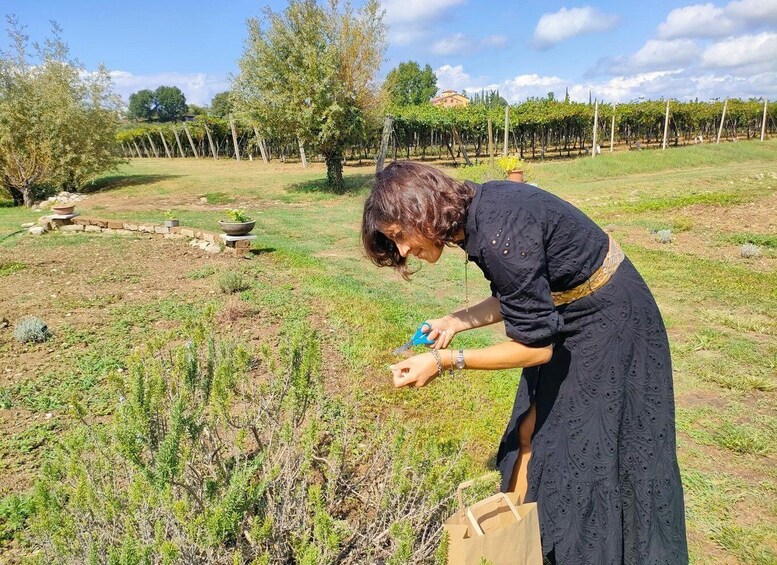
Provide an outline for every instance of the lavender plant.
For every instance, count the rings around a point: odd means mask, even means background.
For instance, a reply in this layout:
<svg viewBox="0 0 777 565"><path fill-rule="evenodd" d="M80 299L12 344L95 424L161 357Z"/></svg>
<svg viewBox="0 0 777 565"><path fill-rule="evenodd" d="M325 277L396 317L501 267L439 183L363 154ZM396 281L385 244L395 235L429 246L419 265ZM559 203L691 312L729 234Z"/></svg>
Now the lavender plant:
<svg viewBox="0 0 777 565"><path fill-rule="evenodd" d="M659 242L663 244L671 243L673 239L672 231L669 229L664 229L656 231L656 237Z"/></svg>
<svg viewBox="0 0 777 565"><path fill-rule="evenodd" d="M22 343L41 343L47 341L51 335L44 321L37 317L31 315L20 320L16 326L13 334L15 339Z"/></svg>
<svg viewBox="0 0 777 565"><path fill-rule="evenodd" d="M740 246L740 256L744 258L756 258L761 256L762 252L761 247L752 243L746 243Z"/></svg>

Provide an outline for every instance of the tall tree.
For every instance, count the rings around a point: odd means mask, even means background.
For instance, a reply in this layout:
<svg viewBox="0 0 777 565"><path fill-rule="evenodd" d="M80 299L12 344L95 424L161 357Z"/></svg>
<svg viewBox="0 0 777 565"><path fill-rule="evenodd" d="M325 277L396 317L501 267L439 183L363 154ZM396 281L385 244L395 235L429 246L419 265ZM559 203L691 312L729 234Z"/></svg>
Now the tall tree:
<svg viewBox="0 0 777 565"><path fill-rule="evenodd" d="M249 36L234 85L237 108L266 133L273 131L288 132L307 148L318 150L326 160L328 185L338 192L343 189L342 164L345 147L365 130L370 110L377 105L373 81L386 48L385 37L386 29L379 0L369 0L356 12L349 3L342 4L337 0L330 0L321 5L315 0L292 0L281 14L266 8L262 19L251 18L248 23Z"/></svg>
<svg viewBox="0 0 777 565"><path fill-rule="evenodd" d="M231 95L229 91L225 91L217 94L212 99L209 114L219 117L227 117L233 110L233 103L231 99Z"/></svg>
<svg viewBox="0 0 777 565"><path fill-rule="evenodd" d="M159 86L154 93L155 111L160 122L180 121L186 113L188 108L185 97L181 90L177 87L173 86Z"/></svg>
<svg viewBox="0 0 777 565"><path fill-rule="evenodd" d="M48 189L59 187L78 188L100 173L111 169L121 162L116 136L118 125L118 98L113 94L109 73L103 66L91 74L69 56L68 48L61 38L61 31L54 23L51 37L41 46L35 46L35 61L27 56L28 38L15 17L8 17L8 34L11 40L11 51L0 53L0 185L9 192L15 203L29 206Z"/></svg>
<svg viewBox="0 0 777 565"><path fill-rule="evenodd" d="M148 89L144 89L130 95L129 100L129 108L128 113L130 118L138 120L151 121L154 116L154 107L155 105L154 92Z"/></svg>
<svg viewBox="0 0 777 565"><path fill-rule="evenodd" d="M422 70L416 61L401 62L401 63L387 74L383 87L389 99L390 104L398 106L417 105L428 102L437 92L437 78L431 67L427 63Z"/></svg>

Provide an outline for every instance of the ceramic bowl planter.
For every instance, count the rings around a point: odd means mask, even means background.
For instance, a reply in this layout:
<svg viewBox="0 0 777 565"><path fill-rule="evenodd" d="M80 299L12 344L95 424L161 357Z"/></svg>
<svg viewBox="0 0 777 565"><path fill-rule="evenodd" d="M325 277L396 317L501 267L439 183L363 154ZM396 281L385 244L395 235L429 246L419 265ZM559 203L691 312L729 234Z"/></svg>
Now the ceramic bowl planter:
<svg viewBox="0 0 777 565"><path fill-rule="evenodd" d="M219 221L219 226L227 235L236 236L241 236L249 234L255 226L256 221L252 220L250 221L241 222L223 221Z"/></svg>
<svg viewBox="0 0 777 565"><path fill-rule="evenodd" d="M57 215L68 215L73 214L75 205L58 205L51 208Z"/></svg>
<svg viewBox="0 0 777 565"><path fill-rule="evenodd" d="M521 169L513 169L508 171L508 180L516 182L524 182L524 171Z"/></svg>

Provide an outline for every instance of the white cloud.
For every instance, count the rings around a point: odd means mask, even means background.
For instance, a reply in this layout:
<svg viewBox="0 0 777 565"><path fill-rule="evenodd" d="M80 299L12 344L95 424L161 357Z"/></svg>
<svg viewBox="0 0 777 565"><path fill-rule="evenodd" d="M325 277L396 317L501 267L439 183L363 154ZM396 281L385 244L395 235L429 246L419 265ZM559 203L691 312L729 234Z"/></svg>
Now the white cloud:
<svg viewBox="0 0 777 565"><path fill-rule="evenodd" d="M590 6L579 8L562 8L558 12L543 14L540 19L534 31L533 42L538 49L545 49L576 36L601 32L611 29L617 25L619 18L614 15L604 13Z"/></svg>
<svg viewBox="0 0 777 565"><path fill-rule="evenodd" d="M600 59L593 68L586 72L584 76L609 75L627 75L657 71L676 70L698 61L700 51L696 43L691 39L657 40L650 39L637 52L629 56Z"/></svg>
<svg viewBox="0 0 777 565"><path fill-rule="evenodd" d="M481 43L485 47L493 47L502 48L507 45L507 37L502 35L494 35L484 38Z"/></svg>
<svg viewBox="0 0 777 565"><path fill-rule="evenodd" d="M563 99L567 88L572 101L588 102L590 93L601 101L622 103L642 99L673 98L684 101L697 99L702 100L726 97L751 98L768 97L772 99L777 95L777 71L765 72L748 76L734 73L696 72L681 69L677 70L646 72L614 77L605 80L576 82L552 75L524 74L495 83L470 76L461 65L446 65L436 70L439 87L459 91L465 90L469 93L496 90L511 103L522 102L531 97L544 97L552 91L557 99Z"/></svg>
<svg viewBox="0 0 777 565"><path fill-rule="evenodd" d="M435 42L432 47L432 51L436 54L445 56L464 53L473 42L461 33L456 33L452 35Z"/></svg>
<svg viewBox="0 0 777 565"><path fill-rule="evenodd" d="M399 29L391 28L388 35L389 43L393 45L405 46L418 42L428 35L425 29L417 27L403 27Z"/></svg>
<svg viewBox="0 0 777 565"><path fill-rule="evenodd" d="M759 70L768 71L777 71L777 33L769 33L765 32L755 35L747 35L728 39L709 46L702 55L701 64L703 68L714 68L743 67L755 65L759 65Z"/></svg>
<svg viewBox="0 0 777 565"><path fill-rule="evenodd" d="M383 0L382 6L386 12L385 20L388 25L396 24L416 23L427 21L439 17L453 7L463 4L466 0Z"/></svg>
<svg viewBox="0 0 777 565"><path fill-rule="evenodd" d="M741 26L740 22L726 14L725 10L710 3L687 6L673 10L668 15L665 21L658 25L658 37L665 39L670 39L696 37L721 37L736 32Z"/></svg>
<svg viewBox="0 0 777 565"><path fill-rule="evenodd" d="M225 76L216 76L203 73L161 73L150 75L137 75L124 71L111 71L110 73L115 86L115 90L127 104L131 94L144 89L154 90L159 86L177 86L184 94L188 103L193 103L199 105L209 105L214 95L230 88L230 84Z"/></svg>
<svg viewBox="0 0 777 565"><path fill-rule="evenodd" d="M507 45L507 37L499 35L494 35L478 40L460 33L456 33L435 42L432 46L432 52L438 55L446 56L467 53L473 53L484 49L488 50L501 49Z"/></svg>
<svg viewBox="0 0 777 565"><path fill-rule="evenodd" d="M629 58L628 63L629 67L635 70L644 70L649 71L664 70L688 63L696 59L699 53L699 49L694 41L689 39L677 39L668 41L658 40L648 40L642 48Z"/></svg>
<svg viewBox="0 0 777 565"><path fill-rule="evenodd" d="M453 90L459 92L468 88L472 88L472 79L470 75L465 72L462 65L453 66L446 64L435 70L435 74L437 78L437 85L440 90Z"/></svg>
<svg viewBox="0 0 777 565"><path fill-rule="evenodd" d="M746 22L760 24L777 24L777 3L773 0L740 0L729 3L726 7L726 11L733 17L740 18Z"/></svg>
<svg viewBox="0 0 777 565"><path fill-rule="evenodd" d="M701 37L712 38L725 37L746 30L752 30L772 24L777 24L777 0L734 0L722 8L709 3L691 5L672 10L668 15L665 21L658 25L658 37L665 39Z"/></svg>

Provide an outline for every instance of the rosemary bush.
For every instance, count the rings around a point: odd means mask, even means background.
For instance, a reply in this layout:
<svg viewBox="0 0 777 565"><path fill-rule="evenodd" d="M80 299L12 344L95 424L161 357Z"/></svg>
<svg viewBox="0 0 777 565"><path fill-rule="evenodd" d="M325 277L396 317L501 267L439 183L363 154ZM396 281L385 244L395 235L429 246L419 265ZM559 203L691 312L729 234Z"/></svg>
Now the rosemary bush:
<svg viewBox="0 0 777 565"><path fill-rule="evenodd" d="M34 316L28 316L20 320L16 326L13 333L15 339L22 343L41 343L47 341L51 336L46 324L42 319Z"/></svg>
<svg viewBox="0 0 777 565"><path fill-rule="evenodd" d="M77 407L82 422L50 459L37 486L31 528L42 562L189 563L295 563L308 564L385 562L390 563L427 563L445 558L439 549L441 522L451 512L453 488L463 477L463 464L457 448L431 440L421 440L394 421L366 421L350 406L323 393L320 369L321 355L316 335L298 324L285 330L277 356L266 348L258 359L238 344L218 342L199 329L189 343L172 351L159 342L146 356L133 359L127 372L115 378L119 404L110 424L89 423Z"/></svg>

